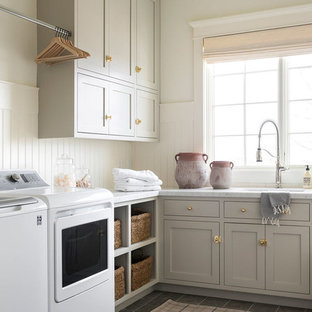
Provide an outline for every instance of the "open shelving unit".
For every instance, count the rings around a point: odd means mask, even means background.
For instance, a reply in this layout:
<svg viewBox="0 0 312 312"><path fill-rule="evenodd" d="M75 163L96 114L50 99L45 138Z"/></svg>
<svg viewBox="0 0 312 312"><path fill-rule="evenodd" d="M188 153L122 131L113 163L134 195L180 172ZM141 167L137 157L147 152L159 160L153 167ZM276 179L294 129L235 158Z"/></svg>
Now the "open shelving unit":
<svg viewBox="0 0 312 312"><path fill-rule="evenodd" d="M121 222L121 232L122 246L114 251L115 263L116 266L123 266L125 269L125 295L114 303L116 307L129 299L134 297L148 289L157 283L158 283L158 253L159 246L158 223L158 217L157 200L156 196L151 198L144 199L123 203L119 203L115 204L115 219L119 219ZM138 249L143 249L144 255L153 257L153 270L150 282L133 291L131 289L131 265L132 253ZM151 213L151 236L147 239L131 245L131 212L137 210Z"/></svg>

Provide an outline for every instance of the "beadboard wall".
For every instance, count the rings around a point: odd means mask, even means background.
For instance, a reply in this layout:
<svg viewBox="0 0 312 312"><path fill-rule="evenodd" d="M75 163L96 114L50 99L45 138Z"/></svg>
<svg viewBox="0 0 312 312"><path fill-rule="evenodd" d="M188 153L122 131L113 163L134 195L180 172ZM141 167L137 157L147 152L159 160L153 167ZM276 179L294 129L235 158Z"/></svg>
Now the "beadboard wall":
<svg viewBox="0 0 312 312"><path fill-rule="evenodd" d="M0 169L19 169L32 168L38 170L39 174L50 184L53 182L53 178L56 158L65 153L73 157L77 167L83 166L90 169L93 186L100 187L112 188L112 167L131 167L131 143L94 140L88 140L68 138L60 139L38 139L38 89L33 87L2 81L0 81Z"/></svg>

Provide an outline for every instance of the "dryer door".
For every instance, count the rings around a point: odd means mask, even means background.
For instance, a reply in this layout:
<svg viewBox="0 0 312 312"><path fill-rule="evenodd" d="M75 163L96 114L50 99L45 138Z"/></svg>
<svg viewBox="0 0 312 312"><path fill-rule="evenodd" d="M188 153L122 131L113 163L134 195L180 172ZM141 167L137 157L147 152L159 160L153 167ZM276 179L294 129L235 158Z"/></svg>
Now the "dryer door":
<svg viewBox="0 0 312 312"><path fill-rule="evenodd" d="M110 208L104 209L92 210L86 213L57 218L55 225L55 284L55 300L59 302L85 291L111 278L112 266L110 254L112 253L109 236L112 235L111 227L112 221L112 213Z"/></svg>

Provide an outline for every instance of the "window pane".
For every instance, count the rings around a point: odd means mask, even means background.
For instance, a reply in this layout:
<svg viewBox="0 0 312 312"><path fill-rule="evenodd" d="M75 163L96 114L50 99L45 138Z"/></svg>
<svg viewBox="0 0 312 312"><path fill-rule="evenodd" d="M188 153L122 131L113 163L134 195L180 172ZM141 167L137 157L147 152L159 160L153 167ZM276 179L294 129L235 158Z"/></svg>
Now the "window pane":
<svg viewBox="0 0 312 312"><path fill-rule="evenodd" d="M278 78L277 71L272 71L274 72L270 72L254 73L246 74L246 103L265 102L273 102L277 101L278 95Z"/></svg>
<svg viewBox="0 0 312 312"><path fill-rule="evenodd" d="M246 161L248 166L255 166L259 167L264 166L274 166L276 162L276 159L263 150L262 153L263 162L256 162L256 153L258 146L258 136L254 135L256 136L247 136L246 139ZM261 140L261 148L264 149L268 150L271 154L276 155L276 135L262 135Z"/></svg>
<svg viewBox="0 0 312 312"><path fill-rule="evenodd" d="M246 62L246 71L249 72L253 71L257 71L274 70L278 68L278 64L279 60L278 58L268 58L266 59L261 59L251 60Z"/></svg>
<svg viewBox="0 0 312 312"><path fill-rule="evenodd" d="M289 72L289 99L292 100L308 99L312 99L312 79L311 81L312 73L312 68L303 68L301 69L290 69Z"/></svg>
<svg viewBox="0 0 312 312"><path fill-rule="evenodd" d="M214 72L214 74L218 75L223 74L227 74L240 73L244 72L244 62L225 62L227 63L223 63L215 64L213 68Z"/></svg>
<svg viewBox="0 0 312 312"><path fill-rule="evenodd" d="M229 137L216 137L215 140L215 160L223 160L230 161L234 162L235 166L240 166L244 165L244 137L242 136L233 136Z"/></svg>
<svg viewBox="0 0 312 312"><path fill-rule="evenodd" d="M301 164L299 165L307 164L311 164L312 156L312 134L290 134L289 136L290 146L289 151L290 149L290 162L292 165Z"/></svg>
<svg viewBox="0 0 312 312"><path fill-rule="evenodd" d="M234 106L227 106L215 107L215 135L244 135L244 116L243 105L236 105Z"/></svg>
<svg viewBox="0 0 312 312"><path fill-rule="evenodd" d="M272 119L277 122L277 103L270 103L268 104L252 104L246 105L246 134L258 134L261 125L264 120L268 119ZM275 129L272 123L267 123L263 128L262 133L275 133Z"/></svg>
<svg viewBox="0 0 312 312"><path fill-rule="evenodd" d="M307 54L309 55L302 55L287 57L288 66L291 67L309 66L311 66L312 64L312 54Z"/></svg>
<svg viewBox="0 0 312 312"><path fill-rule="evenodd" d="M226 104L232 104L243 103L244 95L244 84L243 75L231 75L229 76L223 76L215 77L215 95L214 93L215 101L215 105Z"/></svg>
<svg viewBox="0 0 312 312"><path fill-rule="evenodd" d="M312 132L312 101L298 101L294 102L290 102L289 105L289 132L293 133L300 132Z"/></svg>

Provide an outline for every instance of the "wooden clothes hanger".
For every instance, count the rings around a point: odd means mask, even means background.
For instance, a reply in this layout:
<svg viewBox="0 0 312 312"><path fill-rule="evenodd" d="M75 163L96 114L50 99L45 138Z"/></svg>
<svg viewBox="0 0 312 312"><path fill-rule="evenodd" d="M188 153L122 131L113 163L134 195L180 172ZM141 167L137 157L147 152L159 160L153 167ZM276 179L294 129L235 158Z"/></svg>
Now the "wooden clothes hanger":
<svg viewBox="0 0 312 312"><path fill-rule="evenodd" d="M51 65L62 62L75 59L86 58L91 55L89 53L78 48L74 46L72 42L66 38L58 36L51 39L51 41L47 47L37 55L35 61L38 65L44 63L48 65Z"/></svg>

